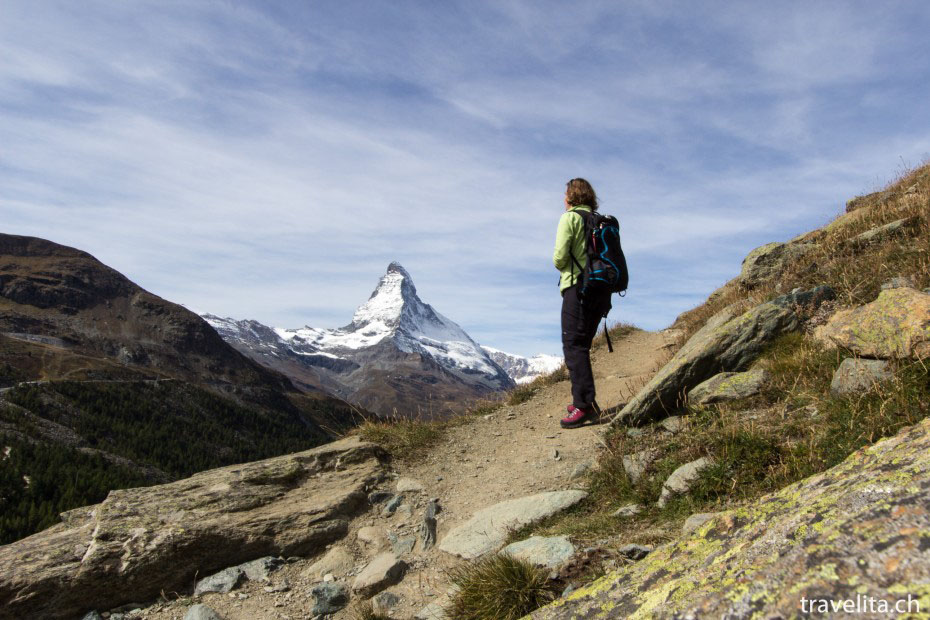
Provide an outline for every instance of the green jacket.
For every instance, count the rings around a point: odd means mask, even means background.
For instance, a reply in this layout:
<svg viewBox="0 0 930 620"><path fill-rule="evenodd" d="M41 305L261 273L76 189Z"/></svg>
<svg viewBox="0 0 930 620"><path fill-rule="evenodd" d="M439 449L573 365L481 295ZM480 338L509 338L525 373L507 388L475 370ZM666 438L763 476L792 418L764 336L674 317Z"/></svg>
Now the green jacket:
<svg viewBox="0 0 930 620"><path fill-rule="evenodd" d="M582 210L591 213L591 208L586 205L579 205L561 215L558 225L553 260L554 266L561 271L560 292L568 288L576 283L580 275L579 264L583 270L586 263L586 240L584 234L584 218L575 211ZM578 266L572 259L572 254L578 263Z"/></svg>

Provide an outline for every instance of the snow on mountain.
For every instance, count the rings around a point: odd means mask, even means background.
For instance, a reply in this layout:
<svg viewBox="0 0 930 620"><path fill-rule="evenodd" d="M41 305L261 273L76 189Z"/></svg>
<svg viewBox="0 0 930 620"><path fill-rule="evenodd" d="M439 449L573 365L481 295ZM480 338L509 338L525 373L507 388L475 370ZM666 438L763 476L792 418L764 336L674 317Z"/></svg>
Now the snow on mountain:
<svg viewBox="0 0 930 620"><path fill-rule="evenodd" d="M274 363L297 356L305 366L319 367L345 375L372 364L382 370L393 362L384 361L398 354L417 354L433 361L463 384L471 386L482 394L511 388L513 383L508 374L459 326L420 299L409 273L398 263L392 262L368 300L356 309L350 324L335 330L307 326L297 329L271 328L255 321L239 321L207 314L202 315L227 341L261 361ZM339 384L339 378L333 375L332 380Z"/></svg>
<svg viewBox="0 0 930 620"><path fill-rule="evenodd" d="M544 354L539 354L529 358L505 352L486 346L481 347L517 384L527 384L539 376L550 374L561 367L564 362L562 357Z"/></svg>

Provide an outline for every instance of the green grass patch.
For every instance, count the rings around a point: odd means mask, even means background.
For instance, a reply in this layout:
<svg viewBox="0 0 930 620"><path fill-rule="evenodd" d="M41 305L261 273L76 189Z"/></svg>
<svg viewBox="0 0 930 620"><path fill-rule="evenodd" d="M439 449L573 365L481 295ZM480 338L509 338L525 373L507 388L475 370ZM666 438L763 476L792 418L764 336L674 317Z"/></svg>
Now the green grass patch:
<svg viewBox="0 0 930 620"><path fill-rule="evenodd" d="M408 461L416 460L424 455L428 449L443 438L450 422L442 421L407 419L398 418L389 420L366 420L355 430L363 439L379 445L389 452L396 458Z"/></svg>
<svg viewBox="0 0 930 620"><path fill-rule="evenodd" d="M462 565L450 571L450 581L460 589L452 598L446 610L447 615L458 620L516 620L552 601L557 594L549 584L546 571L537 568L528 562L505 555L494 554L478 561Z"/></svg>

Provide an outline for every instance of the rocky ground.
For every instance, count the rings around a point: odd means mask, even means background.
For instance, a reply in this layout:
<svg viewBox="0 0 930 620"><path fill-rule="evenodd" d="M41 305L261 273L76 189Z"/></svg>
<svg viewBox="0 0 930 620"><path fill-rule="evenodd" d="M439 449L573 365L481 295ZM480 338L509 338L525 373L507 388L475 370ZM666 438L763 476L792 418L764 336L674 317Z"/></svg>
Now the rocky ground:
<svg viewBox="0 0 930 620"><path fill-rule="evenodd" d="M424 609L443 604L448 587L447 570L463 560L436 547L424 552L420 529L429 500L438 498L437 535L440 545L448 533L471 518L478 511L506 500L547 492L583 488L580 474L595 463L603 426L595 425L563 431L558 423L571 399L568 381L549 386L524 404L504 407L476 421L456 427L423 460L407 463L396 459L387 480L380 487L397 493L399 482L404 499L391 516L385 516L381 504L352 521L348 536L328 547L335 557L345 551L342 561L325 568L313 567L323 554L308 558L294 558L264 581L248 582L229 593L207 593L196 599L230 620L311 618L315 600L310 590L330 574L333 583L352 585L359 571L380 552L394 551L408 566L403 580L375 598L379 601L397 601L387 609L393 618L440 617ZM676 333L635 331L616 342L613 354L602 348L595 351L593 362L601 408L618 411L667 359ZM187 597L166 593L167 601L141 610L139 616L156 620L182 619L193 601ZM354 618L352 603L330 617L335 619Z"/></svg>

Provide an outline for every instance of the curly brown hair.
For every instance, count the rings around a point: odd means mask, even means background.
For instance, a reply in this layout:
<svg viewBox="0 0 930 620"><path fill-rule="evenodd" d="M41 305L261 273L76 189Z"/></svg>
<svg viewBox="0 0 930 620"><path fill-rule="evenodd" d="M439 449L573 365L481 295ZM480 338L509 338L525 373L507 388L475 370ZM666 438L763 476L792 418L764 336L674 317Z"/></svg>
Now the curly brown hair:
<svg viewBox="0 0 930 620"><path fill-rule="evenodd" d="M597 211L598 207L598 200L595 191L589 182L582 178L574 178L567 182L566 197L567 203L573 207L581 205L589 206L592 210Z"/></svg>

